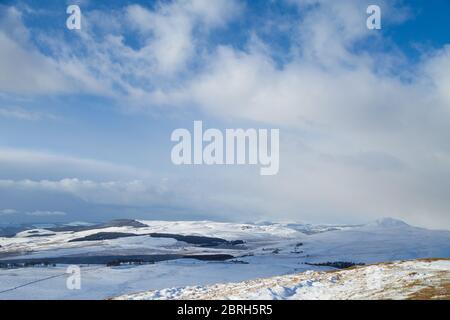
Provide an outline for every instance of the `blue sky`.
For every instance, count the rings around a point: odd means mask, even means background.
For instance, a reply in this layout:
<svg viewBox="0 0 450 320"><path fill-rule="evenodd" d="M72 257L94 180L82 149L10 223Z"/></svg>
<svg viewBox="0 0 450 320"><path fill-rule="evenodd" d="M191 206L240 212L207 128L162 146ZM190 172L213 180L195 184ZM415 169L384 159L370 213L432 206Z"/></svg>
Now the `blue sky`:
<svg viewBox="0 0 450 320"><path fill-rule="evenodd" d="M96 221L122 217L153 219L199 219L249 221L304 221L322 223L358 223L386 216L396 217L421 226L450 228L450 143L447 138L450 133L450 2L444 0L428 1L343 1L300 0L259 1L84 1L5 1L0 7L0 222ZM255 166L174 166L170 159L170 133L177 128L192 128L193 120L202 120L207 128L280 128L280 173L272 177L260 177ZM76 31L66 29L66 6L79 3L82 13L82 30ZM382 30L366 29L366 9L369 4L379 4L382 10Z"/></svg>

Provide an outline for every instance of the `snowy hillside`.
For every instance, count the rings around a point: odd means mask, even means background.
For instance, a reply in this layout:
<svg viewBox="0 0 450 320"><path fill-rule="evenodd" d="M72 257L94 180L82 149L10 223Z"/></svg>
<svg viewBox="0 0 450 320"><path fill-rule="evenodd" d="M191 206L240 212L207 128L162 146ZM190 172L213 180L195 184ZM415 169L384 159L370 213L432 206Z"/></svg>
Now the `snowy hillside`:
<svg viewBox="0 0 450 320"><path fill-rule="evenodd" d="M436 260L427 261L415 260L409 261L377 264L340 271L322 272L315 272L311 271L295 274L262 279L251 280L238 283L217 284L208 286L195 286L157 290L118 297L115 299L122 300L183 299L193 300L224 299L260 299L264 300L281 299L307 300L334 299L450 299L450 260Z"/></svg>
<svg viewBox="0 0 450 320"><path fill-rule="evenodd" d="M364 264L399 260L425 258L450 258L450 232L416 228L398 220L383 219L364 225L322 225L265 223L257 224L224 223L207 221L151 221L117 220L97 225L76 224L52 226L27 227L7 237L0 237L0 299L18 298L23 299L100 299L143 291L185 286L203 286L216 283L236 282L308 271L322 271ZM67 290L65 286L67 265L78 264L82 271L83 290Z"/></svg>

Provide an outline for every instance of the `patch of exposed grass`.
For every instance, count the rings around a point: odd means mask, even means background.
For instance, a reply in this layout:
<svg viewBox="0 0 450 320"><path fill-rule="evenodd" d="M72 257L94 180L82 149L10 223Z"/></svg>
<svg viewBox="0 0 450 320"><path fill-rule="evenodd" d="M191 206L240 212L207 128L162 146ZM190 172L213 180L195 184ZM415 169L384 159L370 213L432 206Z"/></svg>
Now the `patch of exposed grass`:
<svg viewBox="0 0 450 320"><path fill-rule="evenodd" d="M417 259L417 261L430 262L438 261L443 260L450 260L450 258L425 258L421 259Z"/></svg>
<svg viewBox="0 0 450 320"><path fill-rule="evenodd" d="M450 282L447 282L431 287L426 287L416 292L415 292L408 296L409 301L410 300L450 300Z"/></svg>

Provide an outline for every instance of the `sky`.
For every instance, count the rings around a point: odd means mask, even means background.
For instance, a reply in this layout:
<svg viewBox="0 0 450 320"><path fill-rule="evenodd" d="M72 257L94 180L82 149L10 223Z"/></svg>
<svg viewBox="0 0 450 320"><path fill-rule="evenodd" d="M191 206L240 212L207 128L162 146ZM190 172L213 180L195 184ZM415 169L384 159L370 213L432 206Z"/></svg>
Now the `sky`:
<svg viewBox="0 0 450 320"><path fill-rule="evenodd" d="M13 223L87 221L94 222L118 218L237 221L248 222L268 221L322 223L362 223L383 217L399 218L413 225L437 229L450 229L450 1L280 0L241 1L237 0L111 1L4 1L0 2L0 223ZM193 129L193 120L201 120L206 128L263 128L280 130L280 167L277 176L260 176L258 165L227 166L175 166L171 160L171 133L178 128ZM78 4L81 10L81 31L66 28L67 5ZM381 30L368 30L366 8L371 4L381 7Z"/></svg>

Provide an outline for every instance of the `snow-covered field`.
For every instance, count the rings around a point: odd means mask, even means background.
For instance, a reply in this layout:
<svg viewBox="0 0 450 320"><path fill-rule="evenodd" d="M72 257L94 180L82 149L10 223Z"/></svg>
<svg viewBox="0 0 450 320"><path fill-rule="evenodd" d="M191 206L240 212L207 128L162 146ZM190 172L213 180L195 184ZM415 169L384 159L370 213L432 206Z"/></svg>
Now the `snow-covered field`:
<svg viewBox="0 0 450 320"><path fill-rule="evenodd" d="M301 300L334 299L338 300L346 299L450 299L450 260L441 260L429 261L416 260L410 261L377 264L338 271L321 272L309 271L297 274L252 280L236 283L228 283L205 286L193 286L165 289L120 296L117 300L150 300L173 299L224 300L228 299L263 300L286 299Z"/></svg>
<svg viewBox="0 0 450 320"><path fill-rule="evenodd" d="M205 221L124 221L89 227L52 229L32 228L18 233L14 236L0 238L0 291L0 299L102 299L131 294L138 292L176 287L195 286L202 290L209 285L243 281L270 277L297 274L291 277L302 277L297 273L331 270L335 269L329 265L316 265L331 262L371 263L422 258L450 258L450 232L429 230L410 226L398 220L383 219L366 225L348 226L293 224L242 224ZM80 290L67 290L66 258L80 260L82 286ZM153 263L108 266L103 263L82 262L87 258L118 259L125 263L130 256L142 258L158 257ZM322 293L321 297L333 297L335 289ZM288 298L282 291L279 296L274 294L273 298ZM302 288L291 297L301 298ZM13 268L5 268L11 261L16 263ZM41 266L38 262L49 262L51 266ZM430 268L421 270L425 274L432 273ZM184 292L175 289L174 297ZM27 262L28 268L16 262ZM314 297L316 291L309 291L310 297ZM448 269L448 262L443 262L442 266ZM254 297L263 297L255 293Z"/></svg>

